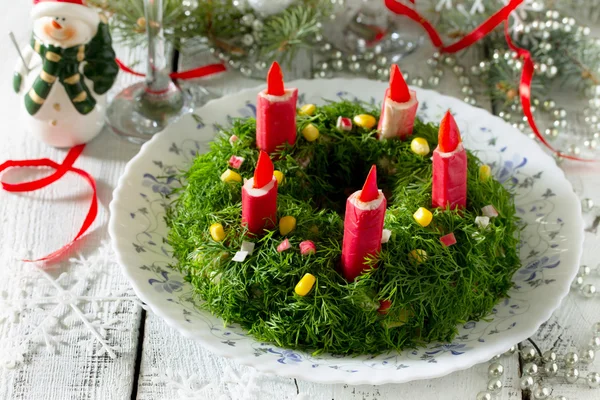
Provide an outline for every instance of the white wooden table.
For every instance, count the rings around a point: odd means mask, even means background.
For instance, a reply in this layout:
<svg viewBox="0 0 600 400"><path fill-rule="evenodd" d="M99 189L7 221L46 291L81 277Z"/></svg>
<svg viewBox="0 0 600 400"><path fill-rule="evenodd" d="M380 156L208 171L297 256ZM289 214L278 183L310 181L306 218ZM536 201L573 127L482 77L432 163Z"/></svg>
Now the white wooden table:
<svg viewBox="0 0 600 400"><path fill-rule="evenodd" d="M87 209L90 195L87 185L71 173L60 181L38 192L18 195L0 192L0 399L210 399L312 399L316 400L335 399L473 399L487 384L487 363L438 379L398 385L371 386L325 385L265 375L226 359L214 356L198 344L179 335L153 314L145 312L115 262L107 235L108 206L118 178L127 162L137 153L139 147L126 143L106 130L90 144L76 164L97 178L100 203L99 215L91 230L78 244L71 256L47 272L19 261L24 255L40 256L62 246L78 229ZM11 29L22 43L29 37L28 13L30 5L11 8L9 0L0 0L6 11L0 18L4 32L0 36L1 47L6 49L7 59L0 67L0 113L3 127L0 131L0 160L48 157L61 162L66 152L50 148L38 142L22 128L18 118L21 99L12 93L10 77L16 56L5 33ZM573 292L546 325L542 326L534 339L543 350L583 345L590 336L590 324L600 320L599 299L588 300ZM600 204L600 168L570 163L563 166L578 195ZM518 387L520 359L515 355L505 359L505 387L497 399L529 399ZM592 390L583 385L566 385L562 379L553 379L554 395L564 395L571 399L600 399L600 390ZM230 74L206 81L208 87L224 94L258 83ZM591 228L586 234L583 263L594 267L600 262L596 250L600 244L600 235ZM424 61L432 49L424 47L411 60L412 69L424 68ZM43 175L43 171L6 174L5 180L21 180ZM459 86L453 82L440 86L440 92L457 95ZM596 213L586 213L586 225L592 227ZM588 368L600 371L600 360ZM121 77L120 87L131 82L125 77Z"/></svg>

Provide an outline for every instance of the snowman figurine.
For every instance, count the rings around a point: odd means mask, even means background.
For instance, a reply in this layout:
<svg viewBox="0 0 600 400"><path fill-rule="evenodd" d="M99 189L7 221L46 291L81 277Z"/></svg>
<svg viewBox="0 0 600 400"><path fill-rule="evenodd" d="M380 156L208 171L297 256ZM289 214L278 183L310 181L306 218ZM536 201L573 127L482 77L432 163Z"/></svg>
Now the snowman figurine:
<svg viewBox="0 0 600 400"><path fill-rule="evenodd" d="M15 92L21 95L25 116L29 130L47 144L56 147L70 147L91 141L103 128L106 105L106 93L112 86L118 73L118 69L106 18L88 7L83 0L35 0L31 15L33 22L33 33L30 45L22 50L23 60L18 59L13 79L13 85Z"/></svg>

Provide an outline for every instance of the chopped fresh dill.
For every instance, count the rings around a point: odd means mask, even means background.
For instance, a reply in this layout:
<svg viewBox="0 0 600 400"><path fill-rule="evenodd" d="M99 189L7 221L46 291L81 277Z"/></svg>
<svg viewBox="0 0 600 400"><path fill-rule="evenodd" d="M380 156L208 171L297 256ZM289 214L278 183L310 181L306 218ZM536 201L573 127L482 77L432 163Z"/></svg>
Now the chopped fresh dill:
<svg viewBox="0 0 600 400"><path fill-rule="evenodd" d="M170 231L168 240L178 261L173 267L182 272L194 287L205 308L229 323L239 323L258 339L286 347L339 354L378 353L420 346L432 341L450 342L457 333L457 326L468 321L485 318L512 286L511 277L520 265L517 248L519 233L512 195L496 179L480 182L478 175L480 162L473 153L468 153L468 203L465 211L433 210L433 223L424 229L411 216L421 206L431 209L431 155L423 157L410 151L410 141L378 141L374 133L355 126L351 132L340 132L334 128L338 117L367 113L379 118L379 111L368 105L343 101L319 107L312 117L298 117L298 138L295 146L284 149L273 158L275 167L286 175L278 195L278 217L291 215L297 218L297 228L288 236L293 248L280 253L275 249L283 238L276 229L257 239L248 239L241 225L241 183L223 183L220 178L232 154L246 158L238 172L245 178L251 178L258 156L255 141L255 119L239 120L215 139L209 152L198 156L189 170L182 175L183 187L178 190L167 214ZM383 244L377 266L348 284L339 271L345 200L348 195L360 188L372 163L378 166L378 184L389 199L384 227L394 232L388 243ZM437 144L437 126L416 119L412 138L425 137L433 151ZM295 294L294 287L306 272L313 274L317 280L311 292L303 298ZM499 213L484 230L474 223L481 208L491 203ZM231 261L244 239L256 241L256 249L243 263ZM321 135L315 142L307 142L299 132L309 122L318 127ZM209 233L209 225L220 222L227 232L224 242L214 242ZM313 240L318 251L314 255L302 256L297 245L304 240ZM416 248L427 252L427 259L418 265L408 254ZM438 238L452 231L458 243L445 248ZM378 314L379 300L390 299L392 304L387 315ZM239 140L231 145L228 138L237 135Z"/></svg>

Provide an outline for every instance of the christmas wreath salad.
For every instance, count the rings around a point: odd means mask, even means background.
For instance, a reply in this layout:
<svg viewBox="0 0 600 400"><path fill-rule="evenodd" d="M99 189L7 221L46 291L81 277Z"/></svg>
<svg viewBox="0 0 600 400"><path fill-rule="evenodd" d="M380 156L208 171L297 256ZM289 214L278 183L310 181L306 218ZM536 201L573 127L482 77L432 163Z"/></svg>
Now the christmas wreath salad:
<svg viewBox="0 0 600 400"><path fill-rule="evenodd" d="M268 75L268 88L258 94L257 119L238 120L214 140L208 153L199 155L182 178L183 185L167 212L168 240L179 263L173 266L184 274L205 308L229 323L238 323L257 339L284 347L340 354L370 354L421 346L432 341L450 342L457 333L457 325L486 317L512 286L511 277L520 265L517 247L520 232L512 194L491 176L490 168L463 147L457 125L449 111L438 127L415 118L418 102L394 64L381 111L366 104L344 101L296 108L297 89L284 88L280 68L274 63Z"/></svg>

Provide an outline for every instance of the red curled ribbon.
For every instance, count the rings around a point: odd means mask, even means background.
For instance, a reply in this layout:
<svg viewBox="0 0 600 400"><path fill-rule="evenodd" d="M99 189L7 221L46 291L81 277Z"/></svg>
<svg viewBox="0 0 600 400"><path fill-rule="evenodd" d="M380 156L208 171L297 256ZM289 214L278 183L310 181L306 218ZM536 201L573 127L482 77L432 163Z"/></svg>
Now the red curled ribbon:
<svg viewBox="0 0 600 400"><path fill-rule="evenodd" d="M32 181L14 184L7 183L0 181L2 188L9 192L28 192L41 189L55 182L64 176L68 172L73 172L84 178L92 188L93 196L88 212L78 233L68 244L48 255L35 260L22 260L26 262L42 262L51 260L61 255L74 244L77 240L81 238L90 227L96 218L98 210L97 190L95 179L88 173L72 166L84 150L85 145L81 144L70 149L62 164L59 164L49 159L20 160L16 161L12 160L7 161L0 165L0 172L12 168L47 167L55 169L54 173L46 177Z"/></svg>
<svg viewBox="0 0 600 400"><path fill-rule="evenodd" d="M169 76L173 79L178 79L185 80L198 78L207 76L226 71L226 67L222 64L210 64L205 66L204 66L185 71L172 73ZM136 71L125 65L122 61L117 58L115 60L120 69L123 71L139 77L145 77L145 74Z"/></svg>
<svg viewBox="0 0 600 400"><path fill-rule="evenodd" d="M471 32L453 44L445 46L439 34L432 24L428 21L414 9L395 0L384 0L386 7L395 14L403 15L420 24L428 34L433 45L441 52L454 53L470 46L486 36L500 24L504 22L505 37L509 48L517 53L517 57L522 58L524 64L519 87L519 93L523 111L533 132L540 141L557 156L570 160L581 161L597 161L568 155L554 149L539 131L531 111L531 83L534 72L534 64L530 52L514 45L508 31L508 19L512 13L524 0L511 0Z"/></svg>

